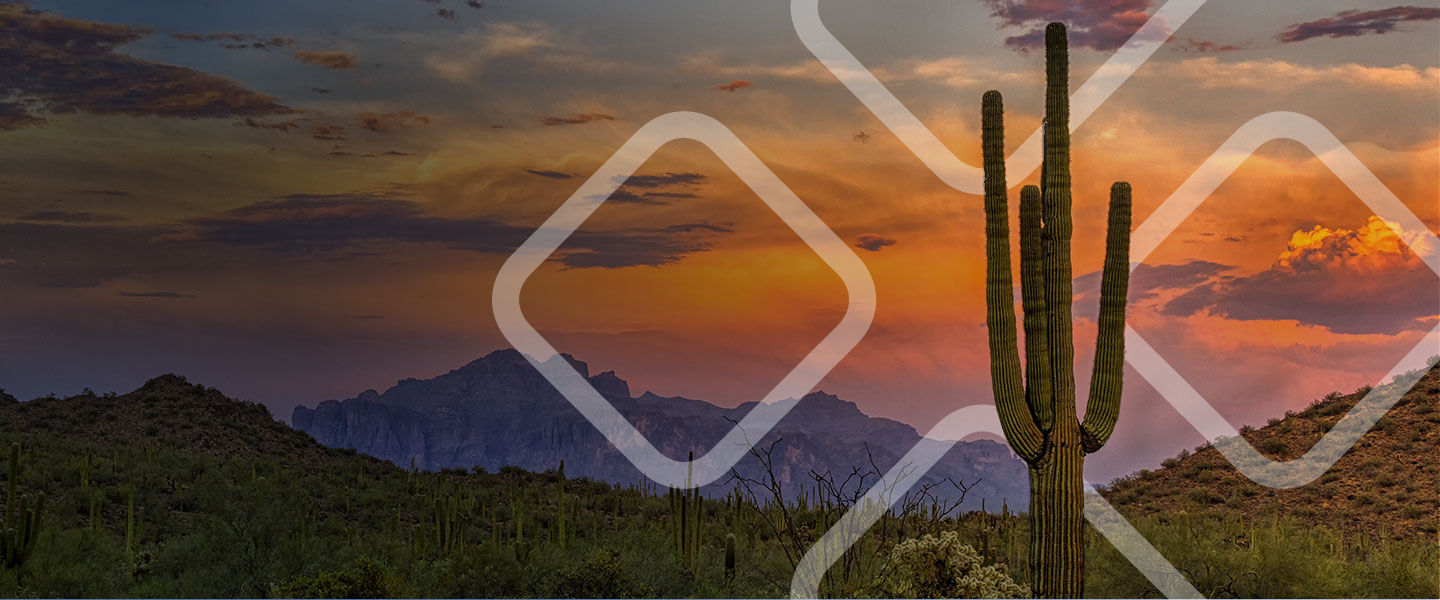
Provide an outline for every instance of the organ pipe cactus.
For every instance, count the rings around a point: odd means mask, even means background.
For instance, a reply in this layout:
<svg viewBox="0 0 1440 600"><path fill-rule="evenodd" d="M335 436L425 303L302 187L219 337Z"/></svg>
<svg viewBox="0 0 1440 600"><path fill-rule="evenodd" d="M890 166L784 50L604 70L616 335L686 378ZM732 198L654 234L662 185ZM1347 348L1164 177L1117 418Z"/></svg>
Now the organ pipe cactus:
<svg viewBox="0 0 1440 600"><path fill-rule="evenodd" d="M1064 25L1052 22L1046 29L1047 92L1044 127L1044 156L1041 187L1027 186L1020 191L1020 270L1026 367L1022 373L1017 345L1010 256L1008 200L1004 158L1003 107L1000 92L988 91L981 102L985 189L987 278L986 291L991 372L996 406L1005 436L1012 448L1029 465L1032 588L1038 597L1079 597L1083 591L1084 539L1082 468L1085 455L1099 450L1113 433L1121 401L1131 205L1130 184L1119 181L1111 187L1106 252L1102 277L1096 353L1088 405L1082 422L1077 416L1072 322L1071 197L1067 39Z"/></svg>

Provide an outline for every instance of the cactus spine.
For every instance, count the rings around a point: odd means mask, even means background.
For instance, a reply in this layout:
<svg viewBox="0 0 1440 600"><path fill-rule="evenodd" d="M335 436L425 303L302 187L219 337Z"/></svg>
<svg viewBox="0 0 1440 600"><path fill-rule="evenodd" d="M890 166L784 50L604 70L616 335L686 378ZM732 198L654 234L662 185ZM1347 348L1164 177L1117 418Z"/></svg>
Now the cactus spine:
<svg viewBox="0 0 1440 600"><path fill-rule="evenodd" d="M1118 419L1123 369L1124 317L1127 293L1131 195L1129 183L1118 182L1112 185L1095 360L1089 400L1083 422L1076 415L1072 318L1071 197L1067 39L1064 25L1052 22L1046 29L1047 94L1045 108L1042 187L1026 186L1020 193L1020 268L1026 367L1022 376L1017 346L1010 261L1008 201L1004 159L1003 106L999 91L987 91L981 104L985 184L987 277L986 295L992 382L999 419L1012 449L1029 464L1031 529L1030 556L1032 588L1037 597L1078 597L1083 593L1084 537L1082 472L1085 455L1099 450L1109 438Z"/></svg>
<svg viewBox="0 0 1440 600"><path fill-rule="evenodd" d="M9 464L9 478L7 484L7 498L3 544L0 550L3 554L3 562L6 568L19 568L32 553L39 536L43 512L44 496L40 494L28 509L17 497L20 466L20 445L12 442Z"/></svg>

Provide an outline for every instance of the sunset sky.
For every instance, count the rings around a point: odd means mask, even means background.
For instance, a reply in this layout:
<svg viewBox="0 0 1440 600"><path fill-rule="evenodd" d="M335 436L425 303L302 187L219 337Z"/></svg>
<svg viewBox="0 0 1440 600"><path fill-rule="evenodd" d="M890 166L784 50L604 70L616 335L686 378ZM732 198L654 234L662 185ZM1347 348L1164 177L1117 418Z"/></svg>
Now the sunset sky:
<svg viewBox="0 0 1440 600"><path fill-rule="evenodd" d="M646 121L674 110L697 111L722 121L863 258L878 285L878 309L871 332L819 387L876 414L925 428L958 407L990 401L983 304L982 199L946 187L805 49L792 27L787 2L355 0L347 2L0 2L0 385L19 397L132 389L151 376L173 371L289 416L292 407L439 374L507 345L495 326L489 299L495 273L510 252ZM1429 239L1387 227L1303 146L1273 141L1248 160L1133 274L1129 321L1235 425L1262 422L1326 393L1375 383L1440 321L1440 282L1403 242ZM1139 224L1242 124L1263 112L1307 113L1330 129L1432 230L1440 232L1440 8L1347 0L1210 1L1074 134L1077 359L1082 384L1088 377L1108 185L1130 180ZM524 288L525 313L556 348L629 380L632 388L732 405L760 398L838 322L848 300L839 279L707 149L693 141L664 146ZM829 0L821 3L824 22L958 157L979 163L979 98L987 88L1005 92L1010 149L1039 125L1044 67L1034 33L1055 18L1071 25L1073 90L1163 3L1146 0L974 0L890 3ZM1112 444L1089 461L1093 481L1121 475L1203 441L1133 370L1127 370L1125 402Z"/></svg>

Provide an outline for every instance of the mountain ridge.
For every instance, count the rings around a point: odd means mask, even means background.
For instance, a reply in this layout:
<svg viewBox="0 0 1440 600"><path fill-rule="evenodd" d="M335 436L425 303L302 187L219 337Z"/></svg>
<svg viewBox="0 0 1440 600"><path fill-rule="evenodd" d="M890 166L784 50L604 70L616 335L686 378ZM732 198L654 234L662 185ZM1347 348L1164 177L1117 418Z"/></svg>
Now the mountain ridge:
<svg viewBox="0 0 1440 600"><path fill-rule="evenodd" d="M495 351L428 380L405 378L383 392L368 390L349 398L296 407L290 423L324 445L360 451L401 465L428 469L517 466L533 470L553 469L563 459L568 473L621 484L641 481L641 474L513 348ZM811 473L849 474L853 468L886 470L921 439L915 427L891 419L867 416L856 404L820 390L787 401L796 404L768 435L756 441L756 448L776 444L786 458L775 465L782 483L792 491L813 486ZM729 408L681 396L664 397L647 391L633 396L629 384L612 370L591 374L588 364L564 353L560 355L667 457L678 460L708 451L758 403L751 401ZM934 485L947 480L979 483L966 499L966 508L979 506L981 499L1023 508L1028 498L1028 481L1024 465L1000 442L982 440L958 444L923 480ZM742 475L751 476L764 466L749 456L736 467ZM713 486L706 493L723 494L722 486Z"/></svg>

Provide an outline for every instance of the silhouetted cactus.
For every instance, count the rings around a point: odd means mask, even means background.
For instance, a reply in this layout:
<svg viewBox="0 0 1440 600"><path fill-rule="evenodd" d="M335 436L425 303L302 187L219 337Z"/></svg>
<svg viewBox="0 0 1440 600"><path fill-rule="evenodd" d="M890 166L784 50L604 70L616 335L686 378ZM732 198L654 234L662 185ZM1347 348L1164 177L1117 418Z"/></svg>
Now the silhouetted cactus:
<svg viewBox="0 0 1440 600"><path fill-rule="evenodd" d="M736 573L736 539L733 533L729 533L726 537L725 544L724 570L727 583L733 581Z"/></svg>
<svg viewBox="0 0 1440 600"><path fill-rule="evenodd" d="M4 534L1 551L5 568L18 568L31 556L38 540L43 515L44 495L38 495L27 509L27 503L17 497L20 468L20 445L12 442L9 464L9 478L7 484L7 498Z"/></svg>
<svg viewBox="0 0 1440 600"><path fill-rule="evenodd" d="M1083 592L1084 538L1082 473L1084 456L1100 449L1113 433L1121 398L1131 203L1129 183L1119 182L1112 186L1098 325L1099 332L1089 400L1083 422L1076 416L1072 319L1071 198L1067 40L1064 25L1052 22L1046 29L1047 92L1045 113L1042 188L1027 185L1020 193L1021 292L1026 346L1026 366L1023 376L1018 355L1011 272L1001 94L987 91L981 104L985 186L987 277L986 294L992 381L999 419L1012 449L1029 464L1031 491L1031 585L1037 597L1077 597Z"/></svg>

